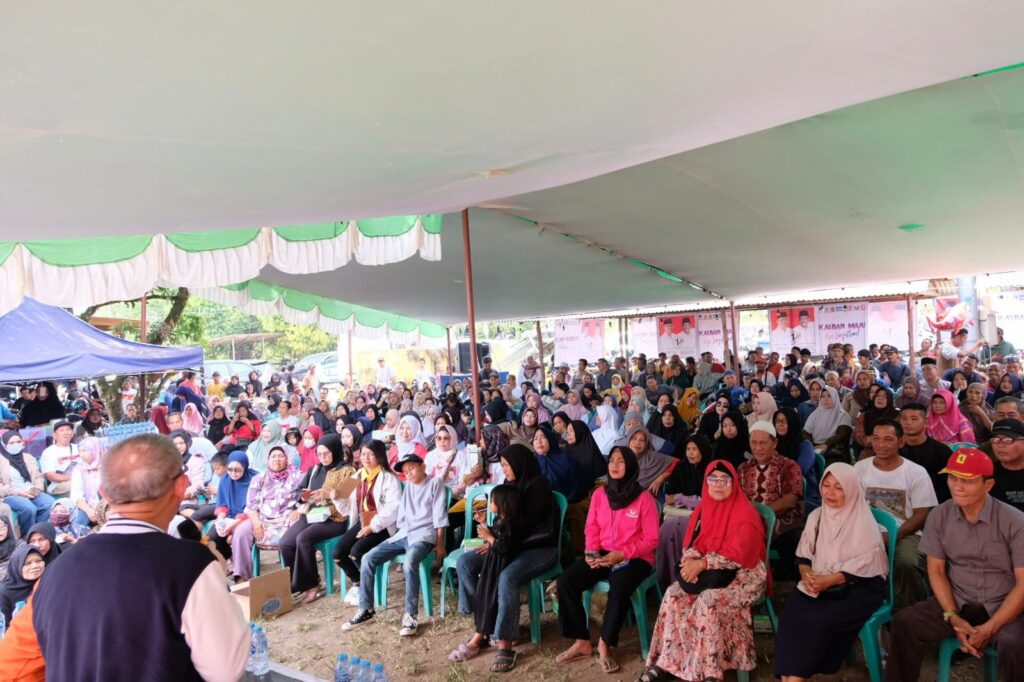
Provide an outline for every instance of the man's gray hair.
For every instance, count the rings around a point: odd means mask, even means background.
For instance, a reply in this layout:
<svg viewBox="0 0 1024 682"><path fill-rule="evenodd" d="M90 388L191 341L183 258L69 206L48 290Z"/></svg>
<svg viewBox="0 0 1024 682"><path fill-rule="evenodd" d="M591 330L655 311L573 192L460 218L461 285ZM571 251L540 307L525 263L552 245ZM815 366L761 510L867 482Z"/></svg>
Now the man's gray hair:
<svg viewBox="0 0 1024 682"><path fill-rule="evenodd" d="M142 434L125 439L114 445L102 460L101 467L101 484L103 495L110 504L126 504L154 500L165 494L183 470L181 457L170 438L156 434Z"/></svg>
<svg viewBox="0 0 1024 682"><path fill-rule="evenodd" d="M1007 395L1000 398L995 401L994 406L995 408L1002 404L1013 404L1018 412L1022 411L1021 410L1021 400L1016 397L1011 395Z"/></svg>

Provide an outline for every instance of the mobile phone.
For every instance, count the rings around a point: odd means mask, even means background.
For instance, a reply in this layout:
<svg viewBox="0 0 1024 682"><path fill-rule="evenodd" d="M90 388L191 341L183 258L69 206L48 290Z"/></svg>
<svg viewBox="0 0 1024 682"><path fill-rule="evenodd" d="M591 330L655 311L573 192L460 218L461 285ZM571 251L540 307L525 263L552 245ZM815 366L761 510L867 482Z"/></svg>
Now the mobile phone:
<svg viewBox="0 0 1024 682"><path fill-rule="evenodd" d="M600 557L600 553L598 552L586 552L586 558L593 560L599 559Z"/></svg>

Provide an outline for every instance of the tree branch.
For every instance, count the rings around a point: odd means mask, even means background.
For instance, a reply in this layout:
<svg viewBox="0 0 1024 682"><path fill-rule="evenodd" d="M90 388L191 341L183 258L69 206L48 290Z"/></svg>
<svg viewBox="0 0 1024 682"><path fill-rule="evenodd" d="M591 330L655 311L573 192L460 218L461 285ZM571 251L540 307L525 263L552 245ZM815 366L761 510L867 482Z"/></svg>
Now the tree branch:
<svg viewBox="0 0 1024 682"><path fill-rule="evenodd" d="M154 345L162 345L168 342L184 311L190 296L189 290L184 287L180 287L171 299L172 301L171 307L164 320L149 331L147 342Z"/></svg>

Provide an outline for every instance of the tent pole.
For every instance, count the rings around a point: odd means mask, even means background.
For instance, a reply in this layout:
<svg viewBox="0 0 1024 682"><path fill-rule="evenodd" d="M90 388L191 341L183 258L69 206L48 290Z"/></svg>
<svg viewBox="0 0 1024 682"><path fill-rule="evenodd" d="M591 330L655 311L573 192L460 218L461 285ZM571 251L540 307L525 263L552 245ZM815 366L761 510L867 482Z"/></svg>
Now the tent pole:
<svg viewBox="0 0 1024 682"><path fill-rule="evenodd" d="M739 381L740 368L740 364L738 360L738 323L736 307L734 301L730 301L730 320L733 332L732 337L732 346L733 368L737 374L737 378ZM728 331L725 332L728 336Z"/></svg>
<svg viewBox="0 0 1024 682"><path fill-rule="evenodd" d="M349 381L349 390L353 390L355 382L354 380L355 374L353 356L353 333L350 328L347 333L348 353Z"/></svg>
<svg viewBox="0 0 1024 682"><path fill-rule="evenodd" d="M453 361L451 341L450 326L446 328L447 346L447 356L449 384L453 384L454 380L453 373Z"/></svg>
<svg viewBox="0 0 1024 682"><path fill-rule="evenodd" d="M142 343L146 343L148 338L147 301L147 296L143 293L140 303L140 339ZM146 420L147 390L147 382L145 373L140 373L139 378L139 395L141 396L142 414L142 419Z"/></svg>
<svg viewBox="0 0 1024 682"><path fill-rule="evenodd" d="M474 422L477 440L482 445L482 432L480 394L479 365L476 330L475 309L473 282L469 216L469 211L466 207L462 212L462 232L464 247L464 259L465 283L467 302L467 311L470 339L471 369L472 373Z"/></svg>
<svg viewBox="0 0 1024 682"><path fill-rule="evenodd" d="M726 363L726 359L729 355L729 343L726 310L724 309L720 311L720 318L722 327L723 339L723 367Z"/></svg>
<svg viewBox="0 0 1024 682"><path fill-rule="evenodd" d="M538 347L539 359L541 367L541 384L538 388L538 392L543 392L545 385L545 375L546 377L543 345L543 339L540 320L536 320L536 330Z"/></svg>
<svg viewBox="0 0 1024 682"><path fill-rule="evenodd" d="M908 356L908 364L912 373L916 373L916 366L917 364L915 356L916 342L915 335L915 314L916 300L915 302L909 294L906 296L908 327L908 341L909 345Z"/></svg>

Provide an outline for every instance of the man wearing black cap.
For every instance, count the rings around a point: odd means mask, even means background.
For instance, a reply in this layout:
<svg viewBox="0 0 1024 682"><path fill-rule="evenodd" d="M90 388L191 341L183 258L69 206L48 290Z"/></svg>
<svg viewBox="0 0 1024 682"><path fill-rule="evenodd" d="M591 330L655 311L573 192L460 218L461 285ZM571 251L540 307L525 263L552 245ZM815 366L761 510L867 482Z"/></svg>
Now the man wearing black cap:
<svg viewBox="0 0 1024 682"><path fill-rule="evenodd" d="M445 556L444 537L448 522L446 489L443 482L447 474L437 478L428 477L423 459L412 453L404 455L397 463L394 469L405 476L406 482L399 505L396 534L363 556L360 569L359 612L341 627L344 632L370 621L374 616L374 582L377 566L404 554L403 571L405 582L405 610L399 633L402 637L415 635L418 627L416 618L419 608L420 589L419 570L421 562L433 551L438 561Z"/></svg>
<svg viewBox="0 0 1024 682"><path fill-rule="evenodd" d="M1015 507L1024 513L1024 423L1016 419L1005 419L994 422L990 441L995 459L994 468L995 485L991 493L993 497Z"/></svg>
<svg viewBox="0 0 1024 682"><path fill-rule="evenodd" d="M919 383L920 389L921 399L930 401L937 390L949 390L950 386L950 382L942 380L935 359L926 357L921 359L921 374L923 378Z"/></svg>

